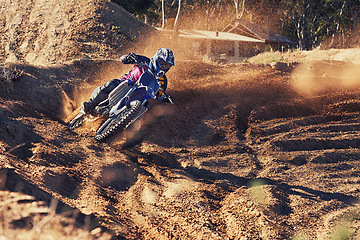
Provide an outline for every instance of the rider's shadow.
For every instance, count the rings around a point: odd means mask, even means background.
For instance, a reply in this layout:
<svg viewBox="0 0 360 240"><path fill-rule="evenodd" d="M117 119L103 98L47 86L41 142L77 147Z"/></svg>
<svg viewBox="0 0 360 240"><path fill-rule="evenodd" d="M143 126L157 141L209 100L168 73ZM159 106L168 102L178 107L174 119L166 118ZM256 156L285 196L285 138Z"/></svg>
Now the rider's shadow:
<svg viewBox="0 0 360 240"><path fill-rule="evenodd" d="M116 163L106 166L103 167L100 176L94 181L102 187L106 188L110 188L113 189L117 191L124 191L128 189L130 187L137 181L138 175L138 170L132 165L126 164L122 162L116 162Z"/></svg>

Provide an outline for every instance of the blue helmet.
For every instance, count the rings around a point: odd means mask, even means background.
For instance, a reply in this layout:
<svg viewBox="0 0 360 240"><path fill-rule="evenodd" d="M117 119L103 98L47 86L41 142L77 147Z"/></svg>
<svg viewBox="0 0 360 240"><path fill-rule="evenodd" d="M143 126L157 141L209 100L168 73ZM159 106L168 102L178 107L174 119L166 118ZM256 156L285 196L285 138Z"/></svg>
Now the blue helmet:
<svg viewBox="0 0 360 240"><path fill-rule="evenodd" d="M171 67L175 65L174 60L175 62L175 58L173 53L170 49L164 48L160 48L150 60L150 67L153 73L158 77L162 77Z"/></svg>

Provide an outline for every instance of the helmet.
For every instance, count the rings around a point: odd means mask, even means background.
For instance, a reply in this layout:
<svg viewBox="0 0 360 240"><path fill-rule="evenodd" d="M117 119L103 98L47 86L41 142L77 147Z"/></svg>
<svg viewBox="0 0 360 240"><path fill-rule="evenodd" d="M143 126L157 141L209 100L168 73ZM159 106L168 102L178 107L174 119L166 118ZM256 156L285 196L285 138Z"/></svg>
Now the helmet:
<svg viewBox="0 0 360 240"><path fill-rule="evenodd" d="M171 67L172 66L174 66L174 62L175 58L173 53L170 49L164 48L160 48L151 59L150 62L150 67L153 73L158 77L162 77Z"/></svg>

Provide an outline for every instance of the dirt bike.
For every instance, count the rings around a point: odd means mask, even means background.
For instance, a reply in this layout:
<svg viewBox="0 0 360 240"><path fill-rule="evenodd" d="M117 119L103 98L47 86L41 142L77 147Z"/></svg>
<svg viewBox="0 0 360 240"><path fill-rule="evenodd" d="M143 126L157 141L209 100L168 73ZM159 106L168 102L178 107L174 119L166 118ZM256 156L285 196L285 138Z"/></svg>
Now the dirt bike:
<svg viewBox="0 0 360 240"><path fill-rule="evenodd" d="M98 115L99 118L103 118L104 120L99 128L97 129L95 138L100 141L104 141L108 139L116 133L119 133L127 128L144 114L149 108L149 99L156 98L156 93L161 89L160 85L155 76L146 71L141 76L139 80L135 82L131 82L125 81L118 85L115 89L110 92L107 99L100 103L95 107L95 111ZM79 127L87 119L84 111L80 110L79 114L69 123L69 129L73 129ZM171 97L162 90L165 102L173 104Z"/></svg>

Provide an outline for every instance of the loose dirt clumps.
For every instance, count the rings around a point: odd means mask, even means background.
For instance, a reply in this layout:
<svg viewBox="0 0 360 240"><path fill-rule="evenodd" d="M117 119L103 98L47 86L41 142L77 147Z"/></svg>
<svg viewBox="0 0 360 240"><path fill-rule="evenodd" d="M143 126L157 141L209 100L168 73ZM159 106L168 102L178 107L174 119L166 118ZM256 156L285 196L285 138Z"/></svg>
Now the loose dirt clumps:
<svg viewBox="0 0 360 240"><path fill-rule="evenodd" d="M6 66L23 72L17 81L1 82L6 88L0 88L0 181L2 204L0 214L3 218L0 232L4 237L21 239L25 231L31 231L33 239L48 233L55 238L59 236L84 239L328 239L342 238L356 239L360 237L359 226L360 170L359 155L359 92L356 75L344 76L340 72L357 69L358 65L336 60L282 63L273 65L254 63L221 65L194 61L178 60L168 74L169 84L168 92L174 97L175 105L163 105L151 100L149 110L141 121L141 138L132 147L127 147L125 135L120 135L112 141L102 143L93 139L99 121L86 122L84 126L73 131L67 129L68 120L77 112L80 102L88 98L95 86L127 72L129 67L113 59L123 50L98 41L99 33L97 26L104 26L108 31L103 39L122 38L125 44L133 41L118 32L117 24L109 30L106 25L114 19L138 22L120 8L105 1L66 1L58 8L56 1L33 1L19 6L18 16L28 16L28 20L44 17L44 21L35 26L16 24L15 15L4 18L1 31L8 32L1 58L10 62L13 53L17 62ZM39 29L45 33L54 27L60 30L55 41L68 43L38 48L35 39L41 39ZM76 49L81 54L93 54L91 59L78 59L64 50L57 55L61 45ZM132 36L133 30L124 23L122 33ZM6 1L6 7L13 11L17 9L15 3ZM311 81L311 88L304 88L300 79ZM81 22L87 32L78 32ZM21 214L10 214L17 209L22 209ZM39 65L25 63L30 59ZM355 84L343 84L346 79ZM145 26L140 23L134 31ZM84 39L80 44L73 39ZM29 14L38 8L36 15ZM35 46L24 49L18 46Z"/></svg>
<svg viewBox="0 0 360 240"><path fill-rule="evenodd" d="M2 57L1 61L12 62L21 62L25 61L32 64L41 65L46 65L50 63L59 63L78 58L84 58L101 59L118 57L125 47L130 47L134 42L142 39L142 37L152 31L151 27L146 25L127 12L120 6L108 1L98 0L88 0L52 1L33 0L24 2L20 0L11 1L1 0L0 14L2 17L0 21L0 40L1 44L0 53Z"/></svg>

